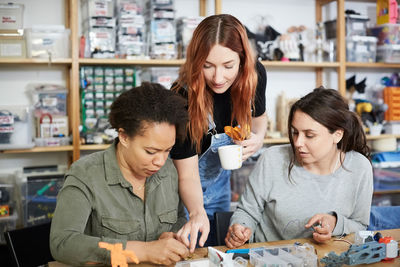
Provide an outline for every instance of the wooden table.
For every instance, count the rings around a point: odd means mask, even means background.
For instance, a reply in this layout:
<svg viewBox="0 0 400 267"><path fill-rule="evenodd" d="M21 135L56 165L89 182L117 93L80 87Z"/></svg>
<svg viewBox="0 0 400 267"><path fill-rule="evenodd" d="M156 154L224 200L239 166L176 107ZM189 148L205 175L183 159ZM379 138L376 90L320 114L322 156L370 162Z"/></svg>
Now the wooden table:
<svg viewBox="0 0 400 267"><path fill-rule="evenodd" d="M333 251L340 256L340 253L347 251L350 245L344 241L334 241L338 238L333 238L326 243L322 244L315 243L312 239L303 239L287 240L259 243L246 244L239 248L252 248L264 246L269 246L288 245L296 243L294 242L307 243L313 245L317 253L318 259L322 258L331 251ZM373 267L380 266L389 267L400 266L400 257L393 260L395 261L385 262L380 262L372 264L364 265ZM400 243L400 229L394 229L390 230L384 230L380 231L383 236L391 236L395 240ZM207 257L207 248L197 248L191 258L196 259L203 258ZM68 267L70 266L57 262L50 262L48 267ZM345 237L344 239L352 243L354 242L354 233ZM219 246L215 248L221 251L225 252L228 248L224 246ZM128 266L152 266L154 265L144 263L139 265L131 264Z"/></svg>

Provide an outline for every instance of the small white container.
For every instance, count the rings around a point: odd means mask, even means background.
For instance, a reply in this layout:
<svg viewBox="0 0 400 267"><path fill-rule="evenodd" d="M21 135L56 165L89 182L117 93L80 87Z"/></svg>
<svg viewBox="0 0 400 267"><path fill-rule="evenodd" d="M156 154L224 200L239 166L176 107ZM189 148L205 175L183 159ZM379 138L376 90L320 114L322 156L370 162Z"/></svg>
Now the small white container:
<svg viewBox="0 0 400 267"><path fill-rule="evenodd" d="M222 168L226 169L227 170L239 169L242 165L242 146L238 145L228 145L226 146L222 146L218 148L218 152Z"/></svg>

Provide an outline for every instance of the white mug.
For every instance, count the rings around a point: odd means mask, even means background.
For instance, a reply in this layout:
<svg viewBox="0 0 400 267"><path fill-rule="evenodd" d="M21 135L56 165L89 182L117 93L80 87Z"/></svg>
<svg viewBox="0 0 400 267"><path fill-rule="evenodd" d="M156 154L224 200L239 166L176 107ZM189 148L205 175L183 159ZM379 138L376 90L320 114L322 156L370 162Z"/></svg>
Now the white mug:
<svg viewBox="0 0 400 267"><path fill-rule="evenodd" d="M218 152L220 160L222 167L223 168L227 170L239 169L242 165L242 146L238 145L225 145L227 146L222 146L218 148Z"/></svg>

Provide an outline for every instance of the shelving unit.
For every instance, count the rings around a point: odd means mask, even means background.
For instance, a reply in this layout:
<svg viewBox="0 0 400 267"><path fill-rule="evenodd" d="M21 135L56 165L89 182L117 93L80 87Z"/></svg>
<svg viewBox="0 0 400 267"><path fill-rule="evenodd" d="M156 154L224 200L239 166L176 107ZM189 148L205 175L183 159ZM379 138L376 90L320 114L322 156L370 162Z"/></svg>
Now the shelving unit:
<svg viewBox="0 0 400 267"><path fill-rule="evenodd" d="M67 86L69 90L68 99L68 111L70 132L72 137L72 146L56 147L38 147L26 150L9 150L1 153L35 153L65 151L71 154L71 163L79 159L81 151L100 150L107 148L109 145L81 145L79 136L80 114L79 75L79 67L89 65L117 65L152 66L180 66L184 61L183 59L173 60L139 60L79 58L79 46L78 25L79 21L78 14L79 5L78 0L64 0L66 16L65 26L71 30L71 58L65 59L56 59L51 62L41 59L18 59L14 60L6 59L0 59L0 66L2 65L57 66L64 66L66 70L68 79ZM322 15L322 10L324 6L332 2L336 2L337 10L337 62L286 62L262 61L262 64L270 69L277 68L300 70L306 69L310 69L316 73L315 87L317 87L323 84L323 74L324 70L329 69L335 70L338 75L338 89L342 95L345 95L346 74L346 70L350 68L377 69L395 69L400 68L400 64L370 63L366 63L346 62L345 39L345 0L316 0L315 18L317 22L323 20ZM288 143L288 138L270 139L265 139L265 144L269 144ZM205 17L207 0L199 0L199 14ZM214 8L216 14L221 13L222 9L223 0L214 0ZM348 0L348 2L376 2L373 0ZM380 137L367 137L370 141L378 138L385 138L390 136L384 135ZM398 139L400 136L394 136Z"/></svg>

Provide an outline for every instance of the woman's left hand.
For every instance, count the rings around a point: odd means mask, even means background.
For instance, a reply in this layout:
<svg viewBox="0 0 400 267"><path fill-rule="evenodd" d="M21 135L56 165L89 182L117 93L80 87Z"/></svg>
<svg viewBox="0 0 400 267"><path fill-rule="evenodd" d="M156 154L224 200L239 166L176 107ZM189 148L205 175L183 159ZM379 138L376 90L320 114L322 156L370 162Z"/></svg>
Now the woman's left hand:
<svg viewBox="0 0 400 267"><path fill-rule="evenodd" d="M242 161L244 161L259 150L263 145L264 139L264 134L260 135L254 134L252 131L249 136L246 140L240 141L234 140L235 144L241 145L243 148L243 154Z"/></svg>
<svg viewBox="0 0 400 267"><path fill-rule="evenodd" d="M324 243L332 238L332 233L336 225L337 220L335 216L328 214L316 214L311 218L305 226L307 228L313 227L314 232L313 235L313 239L318 242L320 243ZM317 226L314 225L319 225Z"/></svg>

